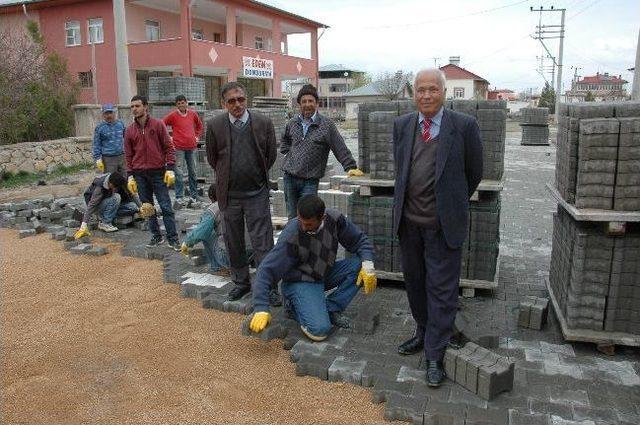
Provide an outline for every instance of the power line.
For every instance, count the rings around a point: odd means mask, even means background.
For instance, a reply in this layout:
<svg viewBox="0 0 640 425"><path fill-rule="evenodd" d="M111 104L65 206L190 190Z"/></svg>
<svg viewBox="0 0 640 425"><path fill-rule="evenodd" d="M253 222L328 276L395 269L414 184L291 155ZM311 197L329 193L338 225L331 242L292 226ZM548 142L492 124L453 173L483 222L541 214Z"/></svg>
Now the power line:
<svg viewBox="0 0 640 425"><path fill-rule="evenodd" d="M511 7L530 2L532 0L521 0L516 2L501 6L460 15L420 22L414 23L391 25L372 26L360 27L363 29L373 29L396 28L405 28L443 22L477 15L484 14Z"/></svg>
<svg viewBox="0 0 640 425"><path fill-rule="evenodd" d="M597 3L601 1L602 0L594 0L594 1L576 13L568 18L567 17L567 21L572 19L578 16Z"/></svg>

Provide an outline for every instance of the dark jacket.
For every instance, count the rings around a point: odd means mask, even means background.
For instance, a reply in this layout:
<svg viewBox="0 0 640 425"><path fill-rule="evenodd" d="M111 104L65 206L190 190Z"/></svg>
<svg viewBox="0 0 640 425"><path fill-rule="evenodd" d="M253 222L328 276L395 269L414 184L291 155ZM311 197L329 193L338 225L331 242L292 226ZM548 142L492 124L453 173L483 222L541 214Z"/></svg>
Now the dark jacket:
<svg viewBox="0 0 640 425"><path fill-rule="evenodd" d="M436 153L436 177L435 190L437 217L442 228L447 245L453 249L461 247L466 237L468 229L469 200L481 181L483 158L479 127L476 120L469 115L445 109L443 114ZM394 196L394 233L398 233L402 216L410 170L412 150L418 121L418 111L399 116L394 122L393 137L395 170L396 174Z"/></svg>
<svg viewBox="0 0 640 425"><path fill-rule="evenodd" d="M113 196L114 191L109 188L108 181L111 174L110 173L106 173L95 178L90 186L85 191L83 194L87 209L83 217L83 222L88 222L92 214L97 214L97 210L101 202L105 199ZM120 195L121 200L120 201L121 205L126 203L133 202L139 205L139 201L126 189L122 189L117 191Z"/></svg>
<svg viewBox="0 0 640 425"><path fill-rule="evenodd" d="M140 126L136 120L128 126L125 132L125 140L124 144L127 174L131 175L135 172L151 170L173 170L175 162L175 149L164 123L160 120L147 116L144 128Z"/></svg>
<svg viewBox="0 0 640 425"><path fill-rule="evenodd" d="M316 121L310 124L305 137L300 116L296 116L287 123L281 143L280 152L285 155L282 170L289 174L300 178L311 179L318 179L324 177L329 151L333 152L345 171L357 168L357 164L334 123L330 120L316 112Z"/></svg>
<svg viewBox="0 0 640 425"><path fill-rule="evenodd" d="M288 282L312 281L322 285L324 276L315 275L317 271L323 271L325 276L334 264L339 242L348 252L355 254L363 261L373 261L374 257L373 246L365 234L354 224L338 211L333 209L327 209L323 228L315 235L309 235L302 231L297 218L291 219L282 231L275 246L266 256L260 264L253 287L254 311L269 311L269 292L273 285L282 279L284 285ZM313 252L313 246L317 246L321 253L317 254ZM318 261L324 254L328 258Z"/></svg>
<svg viewBox="0 0 640 425"><path fill-rule="evenodd" d="M216 180L216 191L219 205L222 212L226 209L228 202L229 175L231 159L230 154L231 131L228 113L225 112L214 117L207 122L206 141L207 158L210 165L215 170ZM276 158L276 138L273 124L269 118L255 111L249 111L250 117L249 122L254 140L260 153L261 164L266 184L268 181L268 172Z"/></svg>

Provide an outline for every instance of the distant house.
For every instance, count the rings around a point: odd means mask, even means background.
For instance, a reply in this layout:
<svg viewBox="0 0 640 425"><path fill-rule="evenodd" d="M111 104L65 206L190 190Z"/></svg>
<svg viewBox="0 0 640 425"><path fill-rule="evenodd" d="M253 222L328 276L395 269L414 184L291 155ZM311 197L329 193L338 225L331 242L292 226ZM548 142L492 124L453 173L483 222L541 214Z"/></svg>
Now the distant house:
<svg viewBox="0 0 640 425"><path fill-rule="evenodd" d="M345 94L346 104L346 119L356 119L358 112L358 103L375 102L381 102L388 101L388 97L381 93L379 82L375 81L366 85L353 90ZM396 99L408 99L412 98L412 89L410 83L406 83L397 93Z"/></svg>
<svg viewBox="0 0 640 425"><path fill-rule="evenodd" d="M501 100L514 101L518 100L518 96L514 91L507 89L495 89L489 91L487 98L489 100Z"/></svg>
<svg viewBox="0 0 640 425"><path fill-rule="evenodd" d="M583 102L589 92L593 95L595 101L615 101L627 99L627 94L626 87L627 81L622 79L621 75L617 76L613 76L608 73L602 74L598 73L594 76L586 76L580 80L572 82L572 89L566 92L566 96L567 102Z"/></svg>
<svg viewBox="0 0 640 425"><path fill-rule="evenodd" d="M459 66L460 60L460 56L454 56L450 57L450 63L439 68L444 72L446 79L447 99L487 99L489 82L485 79Z"/></svg>
<svg viewBox="0 0 640 425"><path fill-rule="evenodd" d="M348 67L342 64L331 64L319 67L319 81L318 85L319 99L319 106L320 112L334 118L344 118L346 103L345 94L352 90L357 84L357 82L365 73L365 72Z"/></svg>

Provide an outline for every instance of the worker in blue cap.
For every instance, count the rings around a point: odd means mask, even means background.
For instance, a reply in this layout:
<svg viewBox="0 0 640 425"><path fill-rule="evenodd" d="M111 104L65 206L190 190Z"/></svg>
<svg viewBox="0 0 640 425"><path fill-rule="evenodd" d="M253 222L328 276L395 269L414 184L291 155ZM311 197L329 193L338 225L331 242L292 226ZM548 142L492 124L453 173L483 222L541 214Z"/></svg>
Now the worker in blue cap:
<svg viewBox="0 0 640 425"><path fill-rule="evenodd" d="M102 106L102 112L103 120L95 128L93 140L93 160L98 170L102 173L110 173L114 172L125 173L124 144L124 133L126 126L121 120L115 118L115 108L113 104L107 103Z"/></svg>

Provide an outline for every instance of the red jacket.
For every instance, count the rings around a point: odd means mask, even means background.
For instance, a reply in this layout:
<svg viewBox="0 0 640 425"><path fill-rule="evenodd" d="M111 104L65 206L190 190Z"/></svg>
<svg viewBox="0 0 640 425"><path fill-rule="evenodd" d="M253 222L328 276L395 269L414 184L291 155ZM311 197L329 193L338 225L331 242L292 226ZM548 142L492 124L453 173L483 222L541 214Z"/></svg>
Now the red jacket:
<svg viewBox="0 0 640 425"><path fill-rule="evenodd" d="M148 115L144 128L140 126L136 120L126 128L124 139L124 145L127 173L131 174L132 172L137 171L164 169L173 170L175 162L175 149L164 123Z"/></svg>
<svg viewBox="0 0 640 425"><path fill-rule="evenodd" d="M176 110L167 115L163 120L166 125L171 125L173 133L172 135L175 148L181 150L192 150L197 148L197 140L203 132L203 125L197 113L190 109L187 109L186 116L183 116Z"/></svg>

